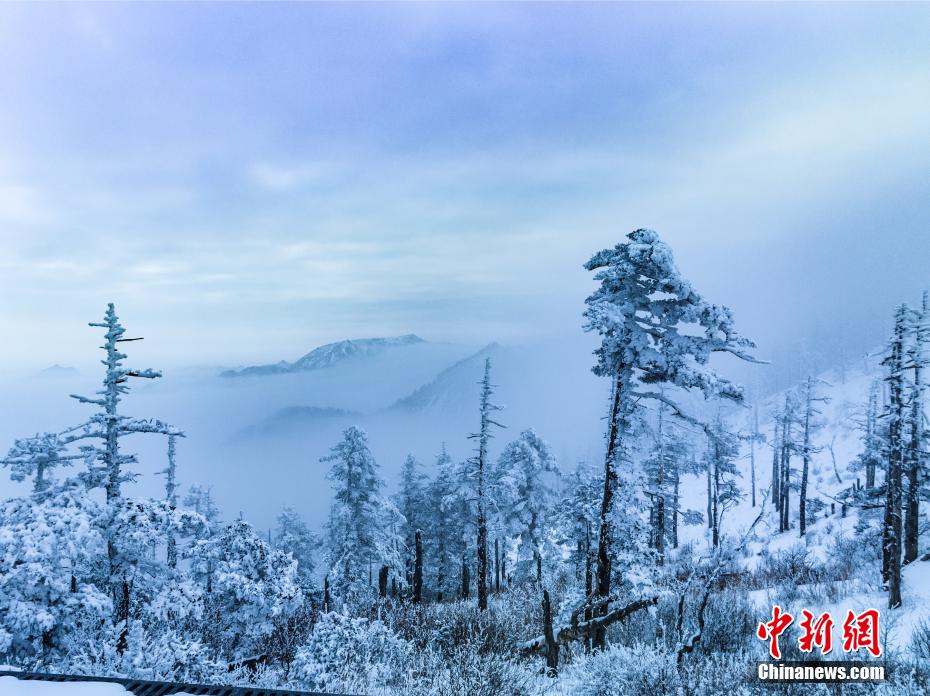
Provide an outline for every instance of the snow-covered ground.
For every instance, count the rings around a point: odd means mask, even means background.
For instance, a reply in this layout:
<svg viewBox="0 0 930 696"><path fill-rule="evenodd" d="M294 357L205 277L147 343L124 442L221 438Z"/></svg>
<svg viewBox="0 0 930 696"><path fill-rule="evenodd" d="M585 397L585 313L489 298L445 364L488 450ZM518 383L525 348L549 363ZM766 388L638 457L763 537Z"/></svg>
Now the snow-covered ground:
<svg viewBox="0 0 930 696"><path fill-rule="evenodd" d="M2 676L0 680L0 694L7 696L124 696L131 693L119 684L104 682L58 682L31 680L21 680L11 676Z"/></svg>
<svg viewBox="0 0 930 696"><path fill-rule="evenodd" d="M837 498L858 480L861 485L864 473L850 470L850 465L862 449L861 435L855 423L864 410L872 384L883 376L878 357L870 357L843 371L835 369L820 376L817 396L827 397L827 403L817 403L822 427L814 435L808 499L820 498L825 507L819 518L808 526L806 536L800 537L797 525L797 491L792 492L792 529L780 534L771 504L767 504L767 513L756 527L754 540L747 544L747 555L741 562L746 571L756 569L765 556L773 556L802 545L811 563L824 564L837 552L837 542L856 540L859 511L849 507L844 516ZM829 611L839 626L849 609L857 613L873 607L881 611L882 648L891 651L905 648L910 642L914 629L923 622L930 622L930 562L918 561L902 569L903 606L893 611L887 609L887 593L881 589L876 567L874 582L848 581L833 583L830 588L799 587L799 598L786 600L784 589L776 587L750 592L749 597L758 605L760 620L769 613L776 602L797 617L802 607L815 612ZM755 446L757 506L751 506L749 444L744 442L738 467L741 474L739 484L745 495L738 505L726 511L722 525L724 534L740 537L756 518L771 483L773 412L784 404L785 391L766 398L759 408L759 430L768 437L766 442ZM682 507L703 511L706 504L706 483L703 475L688 477L682 486ZM682 526L680 533L681 544L691 543L701 550L710 549L710 535L706 525ZM751 426L752 411L746 408L730 417L733 428L746 433ZM800 473L801 459L794 456L791 467ZM814 601L818 597L840 597L835 600ZM922 538L922 554L927 551L926 540Z"/></svg>

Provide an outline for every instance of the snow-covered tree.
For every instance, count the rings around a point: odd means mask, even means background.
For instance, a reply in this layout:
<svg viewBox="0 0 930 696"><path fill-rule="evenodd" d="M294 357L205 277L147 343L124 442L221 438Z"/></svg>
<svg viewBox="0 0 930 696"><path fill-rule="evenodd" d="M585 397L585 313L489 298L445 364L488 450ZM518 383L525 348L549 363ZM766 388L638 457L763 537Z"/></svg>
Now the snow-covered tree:
<svg viewBox="0 0 930 696"><path fill-rule="evenodd" d="M802 537L806 534L807 514L807 503L808 481L811 458L813 454L819 452L822 448L813 445L813 436L822 428L823 424L819 417L822 413L814 406L818 402L825 403L830 400L825 397L817 397L816 392L818 384L826 384L822 381L809 376L804 384L802 396L804 410L801 416L801 437L800 454L802 458L802 474L799 492L799 533Z"/></svg>
<svg viewBox="0 0 930 696"><path fill-rule="evenodd" d="M618 469L631 466L627 437L637 405L645 397L668 401L680 412L670 398L652 389L663 385L700 391L706 396L720 397L740 401L744 397L741 388L714 372L708 365L712 353L725 352L747 360L752 359L747 352L754 344L736 332L729 309L706 302L680 274L675 266L671 250L652 230L638 229L628 235L626 241L597 253L584 266L594 272L600 287L586 299L585 330L598 332L602 340L596 352L595 375L610 377L612 381L598 547L597 594L604 599L611 594L611 550L615 540L614 515L619 482ZM595 637L595 647L604 647L605 635L601 629Z"/></svg>
<svg viewBox="0 0 930 696"><path fill-rule="evenodd" d="M775 439L773 443L773 462L774 474L773 485L779 519L779 531L784 532L790 529L790 509L791 489L796 488L790 459L801 450L796 440L798 421L797 412L799 407L797 395L792 392L786 392L783 407L773 415L777 422Z"/></svg>
<svg viewBox="0 0 930 696"><path fill-rule="evenodd" d="M591 594L593 579L594 545L598 518L598 497L602 483L585 461L580 461L565 483L564 493L554 511L554 525L557 543L571 550L571 558L575 565L577 576L583 577L587 588L585 596Z"/></svg>
<svg viewBox="0 0 930 696"><path fill-rule="evenodd" d="M485 361L483 378L480 383L481 388L479 406L480 424L479 431L470 435L478 444L473 458L469 460L469 477L473 484L476 513L477 595L479 611L487 609L488 582L488 517L490 498L490 468L488 458L488 446L492 436L491 427L504 427L490 416L502 408L491 401L494 387L490 380L491 362L489 356Z"/></svg>
<svg viewBox="0 0 930 696"><path fill-rule="evenodd" d="M865 486L868 492L876 486L876 472L883 467L884 458L885 438L883 434L882 425L879 420L880 410L879 396L880 392L880 382L874 381L870 387L868 401L863 415L859 424L859 428L861 432L862 450L852 463L850 469L854 471L863 471L865 475Z"/></svg>
<svg viewBox="0 0 930 696"><path fill-rule="evenodd" d="M429 502L429 513L424 553L427 559L427 584L435 590L437 602L455 596L458 585L456 580L461 561L465 554L465 538L469 515L468 501L463 489L460 470L443 445L434 465L434 474L427 486L426 495Z"/></svg>
<svg viewBox="0 0 930 696"><path fill-rule="evenodd" d="M930 295L926 290L923 294L921 310L913 316L912 340L908 353L908 358L913 371L907 427L909 434L909 439L905 460L905 471L907 479L907 487L905 495L904 545L904 564L911 563L918 558L921 489L925 476L928 430L925 409L925 374L930 365L930 358L927 354L927 343L930 343Z"/></svg>
<svg viewBox="0 0 930 696"><path fill-rule="evenodd" d="M54 482L53 473L59 466L70 466L75 459L85 459L83 453L69 454L65 442L57 433L43 433L27 438L17 439L1 464L10 468L10 478L15 481L22 481L29 477L33 477L33 492L37 493L45 490Z"/></svg>
<svg viewBox="0 0 930 696"><path fill-rule="evenodd" d="M765 443L766 439L759 429L758 404L756 403L753 408L748 431L740 436L742 440L747 441L749 444L751 503L751 507L756 507L757 497L757 487L756 444Z"/></svg>
<svg viewBox="0 0 930 696"><path fill-rule="evenodd" d="M353 426L344 431L342 440L331 448L331 454L322 458L322 462L331 463L329 478L334 488L334 492L327 532L327 549L330 581L333 594L342 601L351 605L370 595L371 591L368 581L368 568L372 565L402 565L402 560L389 557L397 550L392 546L392 537L398 535L397 519L386 519L387 504L380 496L382 483L378 475L378 466L371 454L365 432Z"/></svg>
<svg viewBox="0 0 930 696"><path fill-rule="evenodd" d="M180 434L176 429L158 420L133 419L120 413L119 407L123 397L129 391L128 382L130 378L152 379L161 377L161 372L150 369L137 370L124 367L123 362L127 356L119 350L119 344L142 339L125 337L125 328L120 324L114 305L109 303L102 322L90 322L90 326L105 329L104 344L105 359L100 362L106 367L102 388L95 397L71 396L82 403L101 408L85 424L64 432L65 442L82 442L85 459L91 466L88 472L88 479L92 484L97 482L105 488L107 505L116 505L121 495L122 483L135 479L134 473L126 470L126 466L136 461L135 455L123 454L120 449L121 440L126 436L139 433L152 433L165 435ZM108 540L109 573L116 611L114 617L117 622L126 620L128 616L127 595L127 579L119 562L121 555L114 550L115 539L112 531Z"/></svg>
<svg viewBox="0 0 930 696"><path fill-rule="evenodd" d="M711 487L711 521L712 543L714 547L719 547L723 514L737 503L743 497L736 480L740 475L736 465L739 448L738 437L728 429L722 416L718 410L717 418L704 430L707 436L706 465L710 473Z"/></svg>
<svg viewBox="0 0 930 696"><path fill-rule="evenodd" d="M301 597L297 574L297 563L289 554L273 549L245 520L235 520L214 536L198 541L190 551L191 570L196 575L209 577L209 582L198 585L203 589L205 641L228 655L241 657L253 654L257 641L272 630L274 619L297 605Z"/></svg>
<svg viewBox="0 0 930 696"><path fill-rule="evenodd" d="M217 523L220 518L220 512L213 499L212 494L212 488L199 484L194 484L189 487L188 491L183 500L183 505L197 513L206 519L208 523L213 524Z"/></svg>
<svg viewBox="0 0 930 696"><path fill-rule="evenodd" d="M423 470L422 465L412 454L408 454L401 469L400 488L394 499L395 504L404 520L402 524L402 536L405 546L405 569L408 584L413 584L416 549L416 534L418 530L422 532L427 529L427 521L429 514L429 504L427 496L426 483L427 478Z"/></svg>
<svg viewBox="0 0 930 696"><path fill-rule="evenodd" d="M499 456L493 478L495 491L493 497L506 531L515 537L517 545L517 564L515 570L516 577L541 579L545 537L546 517L552 503L555 480L559 473L557 461L547 442L538 436L534 430L529 429L522 432L517 439L508 444Z"/></svg>
<svg viewBox="0 0 930 696"><path fill-rule="evenodd" d="M655 549L657 560L660 566L664 561L666 541L670 535L673 546L677 546L677 533L679 509L681 475L687 472L690 454L688 446L682 435L669 419L669 409L663 402L659 406L650 450L642 462L646 479L646 492L650 502L650 532L651 546Z"/></svg>
<svg viewBox="0 0 930 696"><path fill-rule="evenodd" d="M885 487L885 505L882 535L883 561L883 578L889 590L889 608L897 608L901 603L902 497L902 472L906 447L905 438L906 419L905 374L906 345L910 312L904 304L896 310L893 334L888 345L888 354L884 362L888 370L889 399L888 412L888 454Z"/></svg>
<svg viewBox="0 0 930 696"><path fill-rule="evenodd" d="M168 435L167 464L166 468L158 473L165 476L165 500L173 511L177 506L177 491L178 485L176 475L176 439L183 434L173 433ZM173 533L167 531L167 555L168 565L173 568L177 565L177 540Z"/></svg>
<svg viewBox="0 0 930 696"><path fill-rule="evenodd" d="M112 600L106 589L106 516L104 507L87 496L80 486L66 485L48 488L41 496L14 498L0 504L0 654L17 661L44 664L58 652L66 635L84 622L98 622L112 613Z"/></svg>
<svg viewBox="0 0 930 696"><path fill-rule="evenodd" d="M313 586L314 562L314 553L319 544L319 540L296 511L291 506L285 506L277 518L277 525L274 536L274 545L276 549L291 556L297 564L297 578L302 589L306 592Z"/></svg>

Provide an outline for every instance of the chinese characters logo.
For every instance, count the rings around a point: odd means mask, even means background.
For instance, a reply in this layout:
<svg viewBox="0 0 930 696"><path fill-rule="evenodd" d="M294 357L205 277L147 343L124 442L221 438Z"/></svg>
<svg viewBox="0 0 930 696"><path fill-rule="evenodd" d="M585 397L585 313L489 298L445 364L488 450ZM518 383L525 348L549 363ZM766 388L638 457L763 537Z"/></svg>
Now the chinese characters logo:
<svg viewBox="0 0 930 696"><path fill-rule="evenodd" d="M875 609L868 609L858 614L850 610L842 624L842 650L847 653L856 652L865 648L873 657L879 657L882 653L879 643L879 612ZM804 653L811 653L816 646L824 656L833 650L833 635L834 621L829 611L815 617L813 613L805 609L801 611L802 618L799 623L802 633L798 641L799 650ZM769 652L773 659L781 659L782 654L779 644L779 638L794 621L794 617L776 604L772 610L772 617L770 621L760 623L757 632L757 638L770 641Z"/></svg>

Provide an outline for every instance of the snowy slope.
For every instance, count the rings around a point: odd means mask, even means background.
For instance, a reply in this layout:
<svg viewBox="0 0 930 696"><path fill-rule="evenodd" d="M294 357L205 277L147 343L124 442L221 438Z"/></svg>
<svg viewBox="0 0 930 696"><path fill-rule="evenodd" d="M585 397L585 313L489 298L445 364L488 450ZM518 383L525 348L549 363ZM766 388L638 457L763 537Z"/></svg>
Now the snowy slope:
<svg viewBox="0 0 930 696"><path fill-rule="evenodd" d="M819 387L817 394L829 398L829 403L816 404L824 426L814 436L812 444L820 449L812 455L808 499L820 499L826 507L817 520L807 528L807 534L801 539L798 529L798 492L792 490L790 530L779 534L777 520L770 504L755 532L756 540L748 545L749 555L742 561L747 570L757 567L764 555L770 556L802 547L812 563L821 564L836 559L838 542L861 543L859 511L849 507L844 518L837 497L857 481L864 482L864 473L850 470L850 465L863 447L855 421L864 409L872 383L883 378L883 373L877 356L862 360L854 369L832 370L819 376L826 384ZM762 617L777 602L797 616L802 608L830 612L841 621L849 609L859 612L873 606L882 612L882 644L891 650L908 646L914 628L922 622L930 622L930 562L918 561L902 570L903 607L894 611L887 611L887 593L880 588L879 567L864 569L864 578L835 583L826 588L800 587L800 597L786 599L784 586L751 592ZM764 399L759 408L760 430L769 441L756 446L756 478L757 498L760 505L771 484L773 411L784 403L785 391ZM740 485L745 494L740 504L725 514L722 525L724 534L740 537L760 512L752 507L749 493L750 477L749 445L744 443L739 466L741 474ZM693 476L683 486L682 507L704 511L706 504L706 484L703 476ZM710 548L710 537L705 524L680 529L682 543L692 542L700 549ZM731 417L732 429L747 432L751 426L752 410L741 409ZM921 554L930 550L930 545L925 535L921 540ZM792 467L800 475L801 459L792 458ZM925 503L922 512L926 519L927 507Z"/></svg>

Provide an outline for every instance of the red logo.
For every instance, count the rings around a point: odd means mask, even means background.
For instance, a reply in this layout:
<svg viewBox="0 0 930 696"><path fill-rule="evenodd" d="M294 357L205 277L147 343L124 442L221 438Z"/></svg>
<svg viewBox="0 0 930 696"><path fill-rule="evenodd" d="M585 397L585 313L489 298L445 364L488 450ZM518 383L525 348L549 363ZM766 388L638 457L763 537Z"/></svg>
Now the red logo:
<svg viewBox="0 0 930 696"><path fill-rule="evenodd" d="M879 657L882 653L879 643L879 612L875 609L868 609L857 616L850 610L843 624L843 651L848 652L855 652L863 648L867 649L874 657Z"/></svg>
<svg viewBox="0 0 930 696"><path fill-rule="evenodd" d="M842 648L845 653L856 652L865 648L873 657L879 657L882 653L879 643L879 611L875 609L868 609L857 615L850 610L843 624L843 637ZM810 611L804 608L801 613L802 619L799 623L802 632L798 641L799 651L810 654L816 646L822 655L832 652L834 621L829 611L816 616ZM779 638L795 620L790 613L782 611L781 606L773 605L772 618L769 622L760 623L757 630L757 638L770 641L769 652L773 659L781 659L781 651L779 645Z"/></svg>
<svg viewBox="0 0 930 696"><path fill-rule="evenodd" d="M760 623L757 632L757 636L762 640L770 640L770 654L775 659L781 659L781 654L778 642L778 638L794 620L790 614L782 612L781 608L775 604L772 611L772 620L766 623Z"/></svg>

